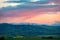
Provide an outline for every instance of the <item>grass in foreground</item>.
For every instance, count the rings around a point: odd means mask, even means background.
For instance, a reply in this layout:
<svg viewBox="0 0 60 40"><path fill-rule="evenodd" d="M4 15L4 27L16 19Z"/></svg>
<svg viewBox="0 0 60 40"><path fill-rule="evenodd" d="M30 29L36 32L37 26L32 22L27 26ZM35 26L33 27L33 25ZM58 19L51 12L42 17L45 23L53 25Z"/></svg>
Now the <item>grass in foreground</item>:
<svg viewBox="0 0 60 40"><path fill-rule="evenodd" d="M0 37L0 40L60 40L59 36L58 38L50 37L27 37L21 36L18 36L14 37Z"/></svg>

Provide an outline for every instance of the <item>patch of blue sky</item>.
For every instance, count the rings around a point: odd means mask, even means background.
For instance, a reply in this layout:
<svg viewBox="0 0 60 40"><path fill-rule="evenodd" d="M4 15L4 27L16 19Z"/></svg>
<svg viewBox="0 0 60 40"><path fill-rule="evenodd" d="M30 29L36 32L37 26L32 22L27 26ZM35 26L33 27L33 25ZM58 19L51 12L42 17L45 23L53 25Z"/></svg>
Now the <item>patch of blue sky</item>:
<svg viewBox="0 0 60 40"><path fill-rule="evenodd" d="M5 7L3 7L0 10L14 10L14 9L35 9L35 8L51 8L51 7L54 7L57 6L53 1L52 3L49 3L51 0L34 0L34 2L32 0L6 0L7 4L5 5ZM7 6L8 4L9 6ZM16 3L16 2L18 2ZM49 4L48 3L49 3Z"/></svg>
<svg viewBox="0 0 60 40"><path fill-rule="evenodd" d="M46 2L51 0L7 0L7 2L19 2L17 3L22 2Z"/></svg>

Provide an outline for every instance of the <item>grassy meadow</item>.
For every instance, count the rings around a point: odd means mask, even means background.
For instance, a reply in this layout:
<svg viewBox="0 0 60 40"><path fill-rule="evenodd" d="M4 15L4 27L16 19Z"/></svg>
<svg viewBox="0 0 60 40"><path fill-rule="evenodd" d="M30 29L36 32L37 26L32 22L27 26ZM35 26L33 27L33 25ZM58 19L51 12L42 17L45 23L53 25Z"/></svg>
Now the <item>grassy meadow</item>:
<svg viewBox="0 0 60 40"><path fill-rule="evenodd" d="M16 36L12 37L0 37L0 40L60 40L60 37L50 37L52 36L46 37L34 37L22 36Z"/></svg>

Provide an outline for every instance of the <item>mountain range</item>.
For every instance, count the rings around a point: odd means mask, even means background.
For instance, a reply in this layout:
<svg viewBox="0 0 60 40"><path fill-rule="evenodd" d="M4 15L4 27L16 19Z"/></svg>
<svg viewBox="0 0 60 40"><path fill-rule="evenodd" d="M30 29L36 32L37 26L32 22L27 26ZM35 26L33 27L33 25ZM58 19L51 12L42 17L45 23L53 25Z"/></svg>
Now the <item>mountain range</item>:
<svg viewBox="0 0 60 40"><path fill-rule="evenodd" d="M0 35L4 35L11 36L21 35L22 37L22 35L27 36L32 36L45 35L60 35L60 25L54 25L56 26L50 25L39 24L29 23L31 24L27 23L14 24L2 23L0 23Z"/></svg>

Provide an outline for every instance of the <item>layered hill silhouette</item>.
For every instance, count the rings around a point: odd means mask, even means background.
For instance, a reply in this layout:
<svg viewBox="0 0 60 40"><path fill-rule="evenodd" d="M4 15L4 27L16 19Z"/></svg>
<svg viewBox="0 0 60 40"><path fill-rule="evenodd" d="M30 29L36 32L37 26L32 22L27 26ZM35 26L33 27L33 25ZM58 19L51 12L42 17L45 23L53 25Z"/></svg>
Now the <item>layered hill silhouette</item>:
<svg viewBox="0 0 60 40"><path fill-rule="evenodd" d="M51 25L44 25L32 24L11 24L5 23L1 23L0 26L0 35L15 36L18 35L31 36L46 35L60 35L60 25L53 26Z"/></svg>

